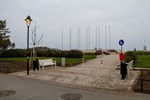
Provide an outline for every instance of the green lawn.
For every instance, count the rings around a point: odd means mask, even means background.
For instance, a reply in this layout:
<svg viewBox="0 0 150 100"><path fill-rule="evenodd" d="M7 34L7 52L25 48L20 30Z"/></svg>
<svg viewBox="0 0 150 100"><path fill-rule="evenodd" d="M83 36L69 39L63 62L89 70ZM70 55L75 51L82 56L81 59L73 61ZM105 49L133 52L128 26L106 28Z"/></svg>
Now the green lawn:
<svg viewBox="0 0 150 100"><path fill-rule="evenodd" d="M26 60L27 59L22 57L19 57L15 58L0 58L0 61L20 61L25 62Z"/></svg>
<svg viewBox="0 0 150 100"><path fill-rule="evenodd" d="M68 65L72 65L82 62L82 58L67 58L65 59L66 61L67 66ZM0 61L21 61L26 62L26 58L24 57L25 58L21 57L17 57L19 58L0 58ZM85 55L84 58L86 60L88 60L96 58L96 56L94 55ZM61 58L56 57L52 57L53 59L54 60L58 63L56 64L60 64L61 62ZM38 59L46 59L51 58L51 57L38 57Z"/></svg>
<svg viewBox="0 0 150 100"><path fill-rule="evenodd" d="M138 55L137 58L137 60L135 64L133 65L136 67L149 68L150 68L150 55Z"/></svg>

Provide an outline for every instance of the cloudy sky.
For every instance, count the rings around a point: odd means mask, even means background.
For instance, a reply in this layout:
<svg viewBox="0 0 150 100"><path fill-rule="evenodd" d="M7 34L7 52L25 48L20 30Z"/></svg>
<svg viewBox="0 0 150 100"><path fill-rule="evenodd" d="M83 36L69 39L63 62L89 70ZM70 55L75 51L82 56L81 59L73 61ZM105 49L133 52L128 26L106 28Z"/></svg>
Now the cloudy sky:
<svg viewBox="0 0 150 100"><path fill-rule="evenodd" d="M36 20L37 30L37 40L42 34L44 35L41 42L38 46L46 46L52 48L57 48L62 49L62 28L63 30L63 49L92 49L96 47L106 49L112 48L113 49L120 49L118 42L121 39L123 39L125 43L124 42L123 49L126 50L132 50L135 48L139 50L143 49L144 43L147 47L147 49L150 49L150 0L0 0L0 20L7 20L7 26L10 30L11 41L16 43L16 48L26 48L26 40L27 30L26 24L24 20L29 14L33 20L30 27L30 44L31 42L31 30L33 30ZM97 29L97 36L96 33L96 29L100 25L100 33ZM70 34L70 28L71 30L71 37ZM71 38L71 45L70 42L70 36ZM110 30L110 36L109 33L109 28ZM87 28L87 33L85 32ZM98 39L100 35L100 40ZM32 47L32 45L29 46ZM79 30L80 27L80 32ZM106 27L106 32L105 30Z"/></svg>

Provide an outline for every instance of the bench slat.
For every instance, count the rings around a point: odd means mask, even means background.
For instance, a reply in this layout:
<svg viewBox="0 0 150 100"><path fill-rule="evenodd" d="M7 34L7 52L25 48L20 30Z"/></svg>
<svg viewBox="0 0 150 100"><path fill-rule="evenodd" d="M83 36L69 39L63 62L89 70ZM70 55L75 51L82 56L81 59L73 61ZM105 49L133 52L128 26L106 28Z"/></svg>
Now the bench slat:
<svg viewBox="0 0 150 100"><path fill-rule="evenodd" d="M42 67L44 70L44 66L55 65L56 67L56 60L55 63L52 59L51 57L51 59L47 59L39 60L39 66L43 66Z"/></svg>

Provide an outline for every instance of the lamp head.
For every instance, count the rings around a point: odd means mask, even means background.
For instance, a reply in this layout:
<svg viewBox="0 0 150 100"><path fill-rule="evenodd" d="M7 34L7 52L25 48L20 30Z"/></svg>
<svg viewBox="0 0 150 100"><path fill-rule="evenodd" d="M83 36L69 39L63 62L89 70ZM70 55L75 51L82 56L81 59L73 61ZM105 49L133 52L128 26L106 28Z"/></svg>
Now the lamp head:
<svg viewBox="0 0 150 100"><path fill-rule="evenodd" d="M26 20L25 18L26 24L28 26L30 26L32 20L30 16L27 16Z"/></svg>

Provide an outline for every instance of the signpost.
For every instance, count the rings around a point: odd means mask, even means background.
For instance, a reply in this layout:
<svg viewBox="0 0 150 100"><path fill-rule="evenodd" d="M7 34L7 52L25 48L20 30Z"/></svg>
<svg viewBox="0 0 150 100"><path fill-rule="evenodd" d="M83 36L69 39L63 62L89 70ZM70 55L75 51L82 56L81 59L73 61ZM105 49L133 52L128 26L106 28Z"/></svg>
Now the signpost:
<svg viewBox="0 0 150 100"><path fill-rule="evenodd" d="M127 65L124 61L125 56L122 51L122 47L124 44L124 40L120 39L119 42L120 47L121 45L121 53L119 54L120 62L120 73L122 78L120 79L125 79L127 74Z"/></svg>
<svg viewBox="0 0 150 100"><path fill-rule="evenodd" d="M119 40L119 44L121 47L121 53L122 51L122 45L124 45L124 40L120 39L122 40Z"/></svg>

